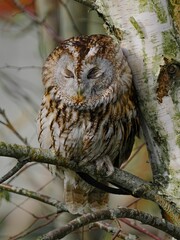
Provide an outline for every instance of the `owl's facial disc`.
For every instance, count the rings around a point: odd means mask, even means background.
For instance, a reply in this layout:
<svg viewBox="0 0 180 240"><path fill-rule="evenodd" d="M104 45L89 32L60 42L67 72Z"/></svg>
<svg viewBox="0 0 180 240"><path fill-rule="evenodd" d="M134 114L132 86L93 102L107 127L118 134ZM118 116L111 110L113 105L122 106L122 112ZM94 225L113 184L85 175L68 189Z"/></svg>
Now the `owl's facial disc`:
<svg viewBox="0 0 180 240"><path fill-rule="evenodd" d="M81 108L85 107L86 108L102 102L104 98L110 99L109 95L109 91L108 89L112 83L113 69L112 63L106 59L98 58L100 57L90 58L86 58L81 61L77 59L74 60L71 55L65 54L59 60L55 70L55 75L56 83L60 91L61 101L70 106L73 106Z"/></svg>

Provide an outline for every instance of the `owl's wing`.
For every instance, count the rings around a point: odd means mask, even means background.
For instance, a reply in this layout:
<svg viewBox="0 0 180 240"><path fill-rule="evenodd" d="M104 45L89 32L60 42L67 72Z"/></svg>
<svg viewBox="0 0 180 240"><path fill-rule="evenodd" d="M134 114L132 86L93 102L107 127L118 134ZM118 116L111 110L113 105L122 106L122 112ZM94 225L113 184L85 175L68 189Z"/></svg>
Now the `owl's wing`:
<svg viewBox="0 0 180 240"><path fill-rule="evenodd" d="M122 148L120 153L119 154L116 158L113 165L115 166L113 167L121 168L119 167L123 164L122 163L129 159L130 154L131 154L135 139L135 136L139 137L139 121L138 117L134 117L136 118L132 118L130 126L132 127L128 128L126 123L124 123L124 137L126 138L126 142Z"/></svg>
<svg viewBox="0 0 180 240"><path fill-rule="evenodd" d="M116 185L112 183L111 184L116 186L118 188L111 187L107 185L106 185L103 183L98 181L89 175L85 173L79 172L76 173L86 182L96 188L108 193L120 195L130 195L131 193L129 191L122 187L118 185Z"/></svg>
<svg viewBox="0 0 180 240"><path fill-rule="evenodd" d="M52 129L51 130L52 123L55 117L55 113L49 109L49 102L48 104L49 99L45 93L44 97L43 98L40 111L38 115L37 122L38 142L39 140L40 146L41 148L46 149L53 149L53 145L54 143ZM54 165L48 165L49 170L51 171L54 176L56 173L56 166Z"/></svg>
<svg viewBox="0 0 180 240"><path fill-rule="evenodd" d="M134 139L137 134L138 137L139 133L139 121L138 117L134 117L136 118L132 118L131 124L131 128L130 129L126 128L126 125L124 128L125 136L128 135L126 142L125 147L122 148L122 150L116 158L113 165L118 168L120 167L122 163L128 159L131 153L133 147L134 141ZM124 195L128 195L132 194L130 191L117 184L113 184L112 182L108 182L115 186L117 188L111 187L103 183L98 181L92 177L85 173L79 172L78 171L78 175L85 181L96 188L112 194Z"/></svg>
<svg viewBox="0 0 180 240"><path fill-rule="evenodd" d="M44 96L43 99L40 111L38 117L37 122L38 140L40 144L40 147L44 149L51 149L52 147L53 141L52 137L51 128L50 127L53 120L53 115L46 106L46 102L45 100L46 96Z"/></svg>

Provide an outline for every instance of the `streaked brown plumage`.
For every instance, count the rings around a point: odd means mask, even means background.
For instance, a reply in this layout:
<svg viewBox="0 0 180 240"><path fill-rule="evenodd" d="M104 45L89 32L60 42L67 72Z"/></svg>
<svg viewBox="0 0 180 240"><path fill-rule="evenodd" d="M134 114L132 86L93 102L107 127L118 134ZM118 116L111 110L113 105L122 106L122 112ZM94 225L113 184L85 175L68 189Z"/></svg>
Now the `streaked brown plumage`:
<svg viewBox="0 0 180 240"><path fill-rule="evenodd" d="M136 110L134 102L134 89L132 83L132 78L131 71L119 45L113 41L111 37L103 35L93 35L91 36L82 36L69 39L65 41L51 53L47 59L43 69L43 82L45 87L45 91L38 120L40 147L47 149L54 149L57 154L60 154L69 161L76 161L81 164L95 163L99 170L103 168L107 170L107 174L112 174L115 162L119 167L123 161L127 160L131 152L138 124ZM65 201L70 212L75 213L82 213L103 208L105 208L108 202L108 194L96 189L85 182L75 173L64 168L64 191Z"/></svg>

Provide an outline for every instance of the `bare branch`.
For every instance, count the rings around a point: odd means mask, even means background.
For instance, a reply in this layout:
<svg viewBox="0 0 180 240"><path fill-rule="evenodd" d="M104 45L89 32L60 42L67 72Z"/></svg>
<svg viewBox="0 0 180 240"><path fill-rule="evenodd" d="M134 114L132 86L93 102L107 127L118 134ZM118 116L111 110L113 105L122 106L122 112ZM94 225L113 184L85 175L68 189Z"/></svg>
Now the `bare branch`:
<svg viewBox="0 0 180 240"><path fill-rule="evenodd" d="M70 222L66 225L64 226L49 232L41 237L38 238L38 240L50 240L61 239L68 234L90 223L103 220L121 218L126 218L135 219L140 221L144 224L147 224L164 231L165 232L173 236L173 237L180 238L180 228L173 225L173 224L166 222L161 219L157 217L153 217L152 215L137 210L124 208L119 208L114 210L114 209L99 211L92 213L86 214L75 219Z"/></svg>
<svg viewBox="0 0 180 240"><path fill-rule="evenodd" d="M130 157L127 161L122 164L121 169L123 169L128 165L131 160L132 162L132 160L138 153L142 148L146 146L145 143L143 143L139 146L138 147L135 151L133 155L132 153L132 157L131 155Z"/></svg>
<svg viewBox="0 0 180 240"><path fill-rule="evenodd" d="M14 3L18 9L19 9L31 19L34 23L44 26L48 32L55 40L59 42L60 41L61 41L60 37L58 36L54 30L50 25L46 23L44 19L43 20L39 18L39 17L35 15L30 11L22 4L21 3L19 0L13 0Z"/></svg>
<svg viewBox="0 0 180 240"><path fill-rule="evenodd" d="M27 139L22 137L21 135L15 128L10 121L5 112L6 111L0 108L0 115L2 115L3 119L4 117L5 122L0 121L0 123L4 125L14 133L22 142L23 143L26 145L29 145Z"/></svg>
<svg viewBox="0 0 180 240"><path fill-rule="evenodd" d="M37 226L30 230L30 229L40 218L39 219L35 219L31 224L30 226L29 226L21 232L9 238L9 240L15 240L23 238L21 237L25 237L27 236L33 232L44 227L45 226L49 225L52 221L53 222L58 216L57 212L56 214L46 215L48 216L44 216L40 219L45 218L48 220L46 222L42 224Z"/></svg>
<svg viewBox="0 0 180 240"><path fill-rule="evenodd" d="M69 9L65 3L61 0L59 0L59 3L63 6L66 11L66 12L69 17L76 32L80 35L82 33L80 31L75 23L75 22Z"/></svg>
<svg viewBox="0 0 180 240"><path fill-rule="evenodd" d="M9 172L2 177L0 179L0 184L7 180L12 176L14 176L14 174L16 174L26 163L26 162L23 158L23 161L19 161Z"/></svg>
<svg viewBox="0 0 180 240"><path fill-rule="evenodd" d="M100 222L97 222L90 224L89 230L90 229L94 227L98 228L107 232L113 234L113 236L112 240L115 239L117 238L115 237L121 237L123 239L127 239L125 238L129 235L125 233L124 233L121 228L117 227L114 227L106 223Z"/></svg>
<svg viewBox="0 0 180 240"><path fill-rule="evenodd" d="M26 210L23 208L22 208L21 204L22 205L29 200L29 198L25 198L20 204L17 204L13 202L12 201L11 199L9 200L12 204L16 206L16 207L9 211L9 213L2 218L0 222L0 224L4 221L5 221L6 218L13 212L18 208L22 209L24 211L25 211L31 215L31 216L36 217L35 215L27 210ZM38 188L36 192L39 192L40 191L50 183L53 179L50 181L49 181L39 188Z"/></svg>
<svg viewBox="0 0 180 240"><path fill-rule="evenodd" d="M162 239L156 236L147 230L146 228L139 226L135 223L133 223L127 219L120 219L121 222L125 223L129 226L130 226L135 229L152 238L153 239L158 240L162 240Z"/></svg>
<svg viewBox="0 0 180 240"><path fill-rule="evenodd" d="M49 150L32 148L28 146L22 146L14 144L15 145L9 144L5 144L4 142L0 142L0 155L3 156L25 159L26 162L28 156L28 162L33 162L46 163L68 168L76 172L82 172L92 176L99 176L103 178L107 182L109 182L124 188L128 190L133 196L151 200L159 205L165 212L174 223L178 225L180 224L179 218L180 216L180 210L173 203L160 193L158 187L132 174L119 169L115 168L113 174L107 178L103 170L101 173L97 172L96 168L93 164L86 166L79 166L77 163L64 158L59 154L57 157L53 152Z"/></svg>
<svg viewBox="0 0 180 240"><path fill-rule="evenodd" d="M23 172L27 169L31 167L36 164L38 163L30 163L25 165L16 172L13 172L14 174L13 173L10 179L8 179L7 183L9 184L10 183ZM0 183L3 183L5 180L1 182Z"/></svg>
<svg viewBox="0 0 180 240"><path fill-rule="evenodd" d="M30 66L16 66L7 64L3 66L0 66L0 69L3 69L1 70L6 69L13 69L18 71L22 70L31 69L35 69L40 70L43 68L40 66L32 66L34 65Z"/></svg>
<svg viewBox="0 0 180 240"><path fill-rule="evenodd" d="M65 204L64 204L57 200L49 197L49 196L25 189L26 188L21 188L17 187L7 184L0 184L0 190L3 191L5 190L6 191L21 195L32 198L41 202L48 204L57 208L58 212L62 212L67 211Z"/></svg>

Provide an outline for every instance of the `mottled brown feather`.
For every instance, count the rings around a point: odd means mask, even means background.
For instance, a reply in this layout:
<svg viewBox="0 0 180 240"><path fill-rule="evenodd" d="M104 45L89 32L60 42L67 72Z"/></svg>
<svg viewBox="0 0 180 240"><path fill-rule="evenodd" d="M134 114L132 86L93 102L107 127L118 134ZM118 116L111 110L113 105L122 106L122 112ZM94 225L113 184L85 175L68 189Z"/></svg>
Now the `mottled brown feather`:
<svg viewBox="0 0 180 240"><path fill-rule="evenodd" d="M131 71L125 58L118 44L114 42L112 38L104 35L94 35L90 36L82 36L69 39L65 41L53 51L47 59L43 69L43 81L45 88L45 93L43 98L38 120L39 141L42 148L53 149L57 155L61 155L69 161L75 161L81 164L95 163L97 166L111 171L114 165L119 167L130 155L134 141L135 135L138 129L138 121L135 103L135 97ZM64 195L65 201L70 212L75 213L82 213L107 207L108 201L108 194L101 191L91 186L85 182L75 173L66 169L61 169L64 174ZM71 71L70 76L64 76L64 69ZM97 68L93 75L87 74L95 66ZM89 79L91 75L94 79Z"/></svg>

